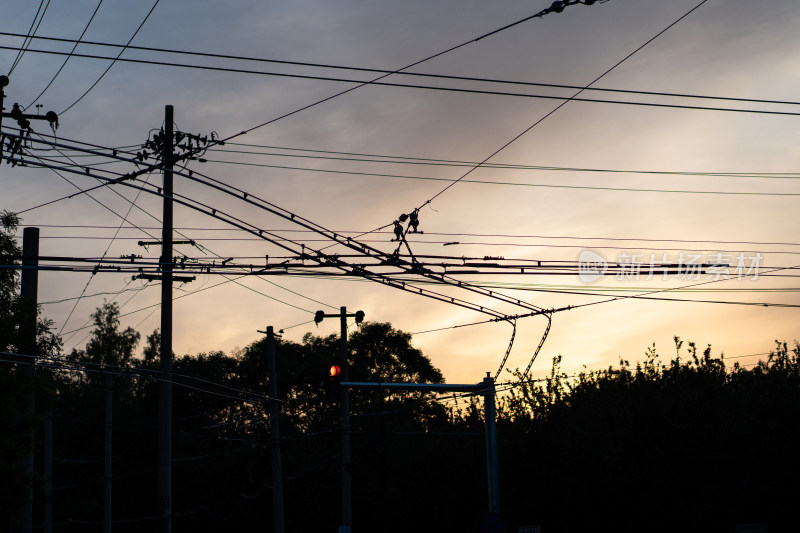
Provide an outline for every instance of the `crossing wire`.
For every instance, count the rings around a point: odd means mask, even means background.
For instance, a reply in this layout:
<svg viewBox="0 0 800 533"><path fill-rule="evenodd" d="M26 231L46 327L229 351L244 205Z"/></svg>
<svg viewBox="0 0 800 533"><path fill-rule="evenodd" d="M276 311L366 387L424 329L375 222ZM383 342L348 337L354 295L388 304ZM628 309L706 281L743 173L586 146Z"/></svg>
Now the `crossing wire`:
<svg viewBox="0 0 800 533"><path fill-rule="evenodd" d="M155 9L160 0L155 0L152 6L124 47L119 52L115 59L114 57L106 69L88 89L76 100L61 112L58 115L62 115L79 103L86 95L94 89L116 63L127 48L139 32ZM74 54L74 49L70 56L83 56Z"/></svg>
<svg viewBox="0 0 800 533"><path fill-rule="evenodd" d="M711 191L684 189L654 189L623 187L608 187L533 183L470 179L464 178L482 165L477 165L459 178L448 178L392 174L299 167L209 159L205 159L206 162L241 166L269 168L331 174L337 174L353 176L366 176L416 180L451 182L440 193L461 182L484 185L506 186L584 190L595 190L625 192L639 192L685 194L768 196L800 196L800 193L788 193L753 191ZM438 196L434 196L431 200L425 203L423 207ZM375 230L358 236L359 237L375 231Z"/></svg>
<svg viewBox="0 0 800 533"><path fill-rule="evenodd" d="M620 60L589 83L535 122L530 126L514 137L488 156L478 165L469 170L459 178L446 186L442 190L435 194L418 207L418 210L427 205L430 205L433 201L466 177L483 164L487 162L537 126L571 101L577 101L577 97L590 87L613 71L634 55L665 33L708 1L709 0L702 0L696 5L668 26Z"/></svg>
<svg viewBox="0 0 800 533"><path fill-rule="evenodd" d="M358 244L350 239L346 240L305 219L256 196L245 193L218 180L204 176L209 182L199 178L197 172L194 177L183 175L194 181L230 195L301 226L319 231L328 238L357 251L387 255L367 245ZM300 243L293 243L298 249L296 250L284 243L273 240L274 235L264 234L263 230L234 216L182 195L174 195L173 201L247 231L279 247L300 254ZM464 300L442 295L436 292L411 285L394 283L390 278L383 275L358 269L359 275L365 275L372 280L392 287L495 316L499 319L503 319L504 315L485 307ZM489 296L494 299L530 308L535 315L541 312L538 307L493 291L485 291L459 281L450 283L471 292ZM311 256L316 261L332 261L334 266L346 272L351 272L351 267L343 261L323 254L317 257ZM128 181L91 174L111 183L115 182L131 188L144 188ZM47 167L49 163L29 161L31 165ZM61 169L68 173L84 174L73 169ZM148 190L152 195L163 196L162 192ZM5 159L19 162L16 158L3 155ZM308 252L314 255L315 249ZM427 276L423 271L421 276ZM447 276L440 276L443 280Z"/></svg>
<svg viewBox="0 0 800 533"><path fill-rule="evenodd" d="M27 107L28 108L32 107L45 93L55 81L63 70L75 51L94 19L99 9L103 2L103 0L99 0L99 1L78 39L74 41L74 44L71 50L57 71L48 83Z"/></svg>
<svg viewBox="0 0 800 533"><path fill-rule="evenodd" d="M262 147L282 150L356 156L361 157L334 157L330 155L315 155L238 150L226 148L209 150L212 152L251 155L344 161L390 164L431 166L466 167L472 167L480 164L476 162L370 154L341 152L295 148L248 145L241 143L227 143L236 146ZM591 168L495 163L485 163L482 168L487 169L514 170L557 171L595 173L626 174L637 174L665 176L729 177L734 178L777 179L788 179L795 180L800 179L800 174L796 173L754 172L712 172L690 171L663 171Z"/></svg>
<svg viewBox="0 0 800 533"><path fill-rule="evenodd" d="M389 74L410 77L464 81L508 85L580 90L582 86L574 85L476 77L402 71L306 62L282 60L225 54L142 46L124 45L106 42L39 36L34 36L33 39L57 42L73 43L77 48L78 44L108 48L123 48L141 51L251 62L276 64L334 70L340 70L378 74ZM694 99L782 105L800 105L800 101L780 100L760 98L750 98L658 91L648 91L613 88L589 87L586 91L602 92L622 94ZM274 73L242 70L241 72L279 76L281 73ZM0 32L2 36L23 37L24 33ZM193 67L191 64L176 65L154 61L153 64ZM88 55L85 57L111 59L107 57ZM344 81L337 78L331 80ZM38 51L44 54L48 51ZM360 80L346 80L356 82Z"/></svg>
<svg viewBox="0 0 800 533"><path fill-rule="evenodd" d="M363 80L357 79L257 71L227 67L213 67L209 66L96 55L77 53L72 53L71 57L78 57L141 64L166 66L176 68L199 69L199 70L262 75L356 84L355 86L260 124L222 140L224 142L270 124L346 93L367 85L417 89L470 94L502 96L562 101L562 103L557 109L569 102L581 102L636 106L671 109L697 110L780 116L800 116L800 112L730 107L721 107L625 100L579 97L583 90L570 97L483 89L475 89L441 86L378 81L397 72L393 71L374 80ZM66 52L48 50L28 49L32 53L63 56L71 55ZM0 45L0 49L15 50L18 48ZM77 101L60 113L63 114L78 102Z"/></svg>
<svg viewBox="0 0 800 533"><path fill-rule="evenodd" d="M538 235L514 234L499 234L432 232L428 231L425 235L452 237L484 237L534 239L583 240L598 241L619 241L695 243L725 244L775 246L800 246L800 242L737 241L723 240L675 239L666 239L623 237L601 237ZM49 224L21 224L21 227L33 226L45 228L107 229L116 229L117 226L93 225ZM175 230L214 232L240 232L238 228L182 227L176 227ZM279 233L314 233L310 230L298 229L269 229L268 231ZM355 230L334 230L338 234L362 233ZM141 226L142 230L157 230L161 227L151 227ZM460 259L464 256L441 256L445 258ZM124 229L140 229L139 226L131 226ZM391 236L392 232L380 232ZM479 258L466 258L470 259L481 259ZM514 259L521 261L525 259Z"/></svg>
<svg viewBox="0 0 800 533"><path fill-rule="evenodd" d="M32 41L32 38L38 30L40 24L45 15L50 4L50 0L45 4L45 0L41 0L36 13L27 34L24 39L22 47L18 49L18 52L8 72L8 76L10 77L24 55ZM41 11L41 18L38 17ZM41 10L44 5L44 11Z"/></svg>
<svg viewBox="0 0 800 533"><path fill-rule="evenodd" d="M311 313L312 311L289 303L247 286L234 279L230 279L228 280L246 289L268 298L277 302L297 309L306 312ZM296 295L320 304L330 308L335 308L329 304L320 301L301 294L269 280L264 279L264 281L274 286ZM123 196L119 194L116 190L112 189L113 192L131 204L127 213L130 214L131 209L135 206L141 211L148 215L152 218L158 222L158 218L154 216L147 211L135 205L135 200L132 202ZM113 213L120 217L123 222L127 222L131 224L127 219L127 215L123 217L116 213L112 209L112 213ZM62 175L58 173L55 169L50 169L56 172L60 176L71 184L80 190L78 187L68 180ZM88 320L81 329L80 327L79 330L88 327ZM80 297L78 299L73 307L73 312L75 307L77 307ZM138 199L139 194L143 191L141 188L137 193L136 198ZM155 239L155 237L145 231L146 234L151 238ZM108 209L110 209L100 202L92 197L95 201L99 203ZM66 321L62 326L61 330L59 333L59 335L66 325ZM219 258L223 258L218 254L212 252L212 254L217 256ZM83 292L88 288L88 282ZM127 284L123 289L127 288ZM77 343L80 345L82 341ZM135 294L130 298L132 299ZM89 282L90 282L92 278L90 278ZM72 313L71 311L69 317ZM181 235L179 231L179 235ZM109 248L111 244L110 242Z"/></svg>

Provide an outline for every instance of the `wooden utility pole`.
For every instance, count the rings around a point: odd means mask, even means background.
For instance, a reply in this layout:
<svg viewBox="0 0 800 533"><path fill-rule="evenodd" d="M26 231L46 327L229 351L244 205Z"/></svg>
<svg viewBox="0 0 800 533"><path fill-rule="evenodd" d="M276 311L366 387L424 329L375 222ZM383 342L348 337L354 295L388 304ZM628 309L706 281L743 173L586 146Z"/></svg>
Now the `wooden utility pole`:
<svg viewBox="0 0 800 533"><path fill-rule="evenodd" d="M158 532L163 533L171 533L172 519L172 363L172 339L173 233L173 176L172 167L174 159L174 135L173 106L167 105L165 109L165 120L162 155L163 175L163 219L162 248L160 263L162 273L161 314L160 369L162 373L162 379L159 384L158 476Z"/></svg>

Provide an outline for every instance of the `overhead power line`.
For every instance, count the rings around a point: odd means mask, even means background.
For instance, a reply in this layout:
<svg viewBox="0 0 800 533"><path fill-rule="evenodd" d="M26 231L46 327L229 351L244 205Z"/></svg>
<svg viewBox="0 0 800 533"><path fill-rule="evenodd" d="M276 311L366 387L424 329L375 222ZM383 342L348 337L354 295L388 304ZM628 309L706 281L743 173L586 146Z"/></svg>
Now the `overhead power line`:
<svg viewBox="0 0 800 533"><path fill-rule="evenodd" d="M30 364L38 366L45 366L58 370L104 373L134 377L141 377L161 381L168 376L175 381L176 385L206 393L252 403L258 403L272 399L283 402L287 400L278 398L272 398L262 393L257 393L211 380L177 372L165 372L160 370L124 365L115 365L82 361L47 355L29 355L3 351L0 355L13 357L18 360L4 360L3 362L19 364ZM223 393L182 382L181 379L210 385L232 392L247 395L244 398Z"/></svg>
<svg viewBox="0 0 800 533"><path fill-rule="evenodd" d="M105 58L111 60L111 62L108 66L92 85L71 104L58 114L62 115L76 105L90 92L94 89L110 70L116 62L120 60L121 56L139 32L155 9L160 0L155 0L152 6L126 44L120 50L118 54L115 58ZM83 57L83 54L75 54L74 50L67 56L72 57Z"/></svg>
<svg viewBox="0 0 800 533"><path fill-rule="evenodd" d="M636 192L659 193L717 195L778 196L800 196L800 193L787 193L756 191L717 191L682 189L659 189L624 187L606 187L583 185L549 184L491 180L467 179L463 176L459 178L448 178L428 176L418 176L342 170L337 170L243 162L239 161L228 161L212 159L203 159L209 163L215 163L242 166L281 169L317 173L338 174L354 176L365 176L416 180L450 182L450 186L460 182L484 185L565 189L614 191L621 192ZM481 168L477 165L474 169Z"/></svg>
<svg viewBox="0 0 800 533"><path fill-rule="evenodd" d="M127 58L79 53L71 53L51 50L27 49L32 53L77 57L139 64L143 64L221 72L260 75L344 83L359 84L347 90L353 90L365 85L380 86L473 94L515 97L561 101L562 103L573 102L600 103L673 109L698 110L784 116L800 116L800 112L746 108L722 107L626 100L617 100L598 98L589 98L577 96L562 96L482 89L465 88L357 79L275 72L270 72L236 68ZM81 100L94 86L93 84L81 97L59 114L65 113ZM0 46L0 49L16 50L16 47ZM264 123L246 131L268 125ZM267 122L271 123L286 116L282 116ZM96 85L103 78L103 74L94 84ZM383 77L397 73L393 71Z"/></svg>
<svg viewBox="0 0 800 533"><path fill-rule="evenodd" d="M408 165L459 167L474 167L480 163L471 161L447 160L372 154L367 154L269 146L244 144L240 143L227 143L234 146L243 146L269 148L283 150L305 152L301 154L238 150L227 148L211 149L210 152L279 157L299 158L304 159ZM688 176L711 177L750 178L763 179L788 179L795 180L800 179L800 173L754 172L729 172L685 171L669 170L663 171L649 170L576 167L499 163L484 163L481 168L487 169L514 170L557 171L600 173L623 174L639 174L665 176ZM355 157L337 157L330 155L310 155L306 152L345 155Z"/></svg>
<svg viewBox="0 0 800 533"><path fill-rule="evenodd" d="M244 230L289 252L308 254L308 258L316 262L329 262L344 272L360 276L398 289L491 315L499 319L505 320L507 316L491 309L462 299L443 295L425 288L397 282L381 274L354 267L335 256L328 255L318 250L308 249L299 243L275 240L275 236L239 218L182 195L174 195L173 201ZM415 271L413 265L407 262L399 261L389 254L368 245L336 234L306 219L263 199L221 181L202 174L180 172L183 177L224 193L307 229L315 230L334 243L362 254L382 257L396 266L424 277L431 276L425 271ZM447 275L440 275L441 280L447 280L453 285L468 292L480 294L489 298L524 308L531 312L520 316L532 316L546 312L551 312L495 291L486 291L462 281L450 280ZM73 169L61 169L67 172L90 175L111 183L118 183L124 186L139 189L144 189L157 196L163 196L162 192L156 190L152 186L132 184L128 174L114 176L111 172L105 171L103 176L88 171L84 172ZM43 167L56 166L49 162L29 161L29 164ZM5 155L4 158L17 162L22 161Z"/></svg>
<svg viewBox="0 0 800 533"><path fill-rule="evenodd" d="M69 55L65 58L63 62L51 79L38 95L31 102L27 107L28 109L35 104L45 93L58 77L65 67L74 52L93 21L103 2L103 0L99 0L99 1L78 39L74 41L74 44Z"/></svg>
<svg viewBox="0 0 800 533"><path fill-rule="evenodd" d="M47 1L45 6L45 0L40 0L40 2L33 20L24 40L22 46L16 51L18 52L8 72L8 76L10 76L18 65L36 33L43 19L50 4L50 0ZM41 18L39 16L41 12Z"/></svg>
<svg viewBox="0 0 800 533"><path fill-rule="evenodd" d="M800 242L739 241L724 240L664 239L628 237L575 236L563 235L559 236L549 235L464 233L436 232L428 231L424 235L459 237L463 236L476 237L487 237L533 239L544 239L606 241L672 242L689 243L736 244L774 246L780 245L785 246L800 246ZM114 229L118 226L93 225L45 224L23 224L19 227L26 227L30 226L54 228L107 229ZM176 227L175 230L218 232L222 231L231 232L240 232L238 228ZM269 229L268 231L279 233L314 233L310 230L300 229ZM122 229L158 230L160 227L136 226L129 226ZM338 234L355 234L363 232L354 230L333 230ZM376 233L392 235L392 232L385 231Z"/></svg>
<svg viewBox="0 0 800 533"><path fill-rule="evenodd" d="M575 85L465 76L391 70L318 63L272 59L255 57L143 46L123 45L106 42L39 36L33 39L78 44L108 48L124 48L131 50L168 54L274 64L333 70L395 75L406 77L413 77L521 86L579 90L585 87ZM750 103L788 105L800 105L800 101L710 95L656 91L649 91L613 88L589 87L585 91L638 95L711 100ZM1 35L23 38L23 34L8 32L0 32ZM242 71L246 73L259 73L255 71ZM273 73L262 73L269 76ZM107 58L105 55L97 58Z"/></svg>
<svg viewBox="0 0 800 533"><path fill-rule="evenodd" d="M230 279L230 281L245 288L250 291L255 292L263 296L288 306L310 313L312 311L300 307L269 295L252 288L244 285L234 279ZM288 292L327 307L334 307L329 304L307 296L283 286L270 280L263 279L264 282ZM112 192L130 204L129 211L134 207L157 222L161 221L146 210L138 206L135 201L131 201L112 188ZM126 217L120 215L92 196L90 194L89 197L100 205L119 217L123 222L129 222ZM87 192L82 190L68 179L56 169L49 166L56 174L82 192ZM120 157L117 153L120 149L114 148L110 149L111 153L109 157L112 157L129 162L131 161ZM86 148L82 148L82 146L90 146L93 148L97 148L98 146L85 143L79 143L82 145L78 150L88 151ZM59 151L64 146L60 143L53 143L53 146ZM133 226L141 230L151 238L155 238L152 235L137 226ZM107 182L104 182L96 177L95 178L103 184L99 186L101 187L107 186ZM97 155L103 155L94 150L88 150L91 153ZM80 298L77 299L73 308L73 312L80 299ZM142 193L142 189L139 189L136 197L138 200L138 193ZM223 258L217 254L213 254L221 259ZM47 142L43 137L41 142ZM84 291L88 288L88 281ZM62 326L62 331L66 323L66 321ZM83 169L88 173L88 168ZM116 300L116 296L111 300L112 301ZM115 239L119 238L116 234ZM130 298L132 299L136 294L135 294ZM124 291L127 285L122 290ZM178 232L179 235L184 236ZM85 325L89 323L88 320ZM206 249L208 251L212 253L211 251Z"/></svg>
<svg viewBox="0 0 800 533"><path fill-rule="evenodd" d="M709 0L701 0L698 4L689 10L680 17L647 41L625 56L613 65L580 89L568 98L563 100L560 104L544 115L528 127L516 135L485 158L480 163L446 186L423 203L419 205L417 209L420 209L442 195L456 184L464 179L476 169L496 156L512 144L532 130L571 101L590 100L578 98L582 93L613 71L629 59L665 33L708 1Z"/></svg>

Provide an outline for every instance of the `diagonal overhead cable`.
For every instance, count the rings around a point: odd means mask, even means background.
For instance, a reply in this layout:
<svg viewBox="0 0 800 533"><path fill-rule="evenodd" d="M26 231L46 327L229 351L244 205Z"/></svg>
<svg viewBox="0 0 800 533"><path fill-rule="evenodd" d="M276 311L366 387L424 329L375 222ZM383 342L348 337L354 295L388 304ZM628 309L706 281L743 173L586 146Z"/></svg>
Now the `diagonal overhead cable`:
<svg viewBox="0 0 800 533"><path fill-rule="evenodd" d="M79 191L79 194L86 194L94 201L121 219L122 223L126 222L139 229L153 239L157 238L144 229L132 223L127 218L131 211L134 207L157 222L161 222L158 218L136 204L135 200L131 201L113 188L110 190L115 194L130 204L129 210L127 215L123 216L107 206L102 202L81 188L63 175L59 170L63 171L67 170L67 167L53 168L53 165L45 165ZM254 289L245 285L233 278L226 276L227 280L246 289L257 293L268 298L283 304L310 313L311 311L297 306ZM277 283L265 279L264 281L274 286L286 291L327 307L334 308L330 304L314 299L291 290ZM79 166L80 174L90 175L89 167ZM53 144L54 148L63 154L60 149L70 147L60 144ZM96 178L102 185L92 188L92 190L107 186L108 183ZM123 307L145 287L142 287L124 303L121 307ZM72 310L67 318L67 322L68 320L80 300L80 296L75 303ZM73 333L85 328L88 322L84 326L67 333ZM84 292L87 290L92 278L91 277L84 288ZM47 143L42 134L36 133L42 138L42 142ZM116 149L111 149L112 154L118 153ZM126 285L118 294L126 290L128 285ZM140 189L137 194L136 199L142 191ZM62 332L66 325L66 321L62 327ZM110 300L112 301L116 300L116 296ZM75 345L78 345L84 341L80 341ZM222 257L217 254L213 254L218 257ZM182 235L179 231L178 235ZM69 196L75 196L74 194ZM51 136L49 137L56 138Z"/></svg>
<svg viewBox="0 0 800 533"><path fill-rule="evenodd" d="M78 39L74 43L72 49L56 72L48 83L27 107L28 108L32 107L45 93L60 74L65 67L67 63L74 53L78 45L90 26L104 0L99 0L99 1Z"/></svg>
<svg viewBox="0 0 800 533"><path fill-rule="evenodd" d="M17 54L8 72L8 76L10 76L18 65L31 42L33 37L38 29L50 4L50 0L45 4L45 0L41 0L38 8L24 41ZM38 16L41 12L41 17Z"/></svg>
<svg viewBox="0 0 800 533"><path fill-rule="evenodd" d="M103 78L107 74L124 52L126 48L133 40L154 11L160 0L155 0L152 6L124 47L119 52L117 56L112 61L105 70L91 86L76 100L61 112L58 115L62 115L68 111L82 100Z"/></svg>
<svg viewBox="0 0 800 533"><path fill-rule="evenodd" d="M373 247L339 235L265 200L206 176L179 174L184 177L234 197L308 229L312 229L334 242L362 254L384 259L408 273L430 278L464 290L523 308L530 312L515 316L531 316L550 311L492 290L486 290L452 278L446 275L414 270L414 266L407 261L392 256ZM216 218L295 254L300 254L312 261L329 265L352 275L363 277L389 286L490 315L499 320L506 320L509 316L480 305L459 298L451 297L423 287L418 287L402 281L396 281L389 276L352 266L335 255L326 254L263 230L239 218L182 195L174 195L173 201L189 208ZM152 194L163 197L163 193L154 186L147 184L138 185L112 177L119 174L106 171L101 175L87 170L90 176L111 183L116 183L136 189L143 189ZM26 161L29 165L45 167L57 166L40 157L44 161ZM59 168L65 172L86 176L87 172L70 168ZM10 156L2 156L8 160L19 163L23 160Z"/></svg>
<svg viewBox="0 0 800 533"><path fill-rule="evenodd" d="M109 249L125 221L141 230L151 238L156 238L142 228L131 223L127 218L134 207L156 221L161 222L158 218L136 204L136 202L142 190L138 190L136 198L132 201L128 199L117 191L111 188L112 192L130 204L127 214L123 217L106 206L101 202L90 195L90 198L116 215L121 218L120 226L109 244ZM246 289L288 306L307 312L312 312L264 293L245 285L233 278L225 276L229 281ZM280 289L327 307L334 308L334 306L299 293L272 281L263 278L263 281ZM54 172L76 188L81 189L56 170L52 169ZM67 318L67 322L68 320L80 300L80 296L75 303L72 310ZM219 258L223 257L204 247L204 249ZM79 166L80 169L87 174L89 167ZM85 293L93 277L88 280L83 292ZM63 155L60 147L55 146L56 150ZM186 239L186 236L178 232L177 233ZM108 183L97 180L102 182L102 187ZM66 325L66 321L62 326L62 331ZM116 150L112 150L112 154L116 153ZM66 168L62 166L62 171ZM68 157L71 162L73 160Z"/></svg>
<svg viewBox="0 0 800 533"><path fill-rule="evenodd" d="M708 1L709 0L701 0L700 2L661 31L631 52L575 93L568 99L564 101L524 130L515 136L493 152L480 163L465 173L459 178L446 186L419 206L418 209L430 204L434 200L443 194L457 183L494 157L555 113L571 101L575 99L586 90L621 65L630 58L680 22Z"/></svg>

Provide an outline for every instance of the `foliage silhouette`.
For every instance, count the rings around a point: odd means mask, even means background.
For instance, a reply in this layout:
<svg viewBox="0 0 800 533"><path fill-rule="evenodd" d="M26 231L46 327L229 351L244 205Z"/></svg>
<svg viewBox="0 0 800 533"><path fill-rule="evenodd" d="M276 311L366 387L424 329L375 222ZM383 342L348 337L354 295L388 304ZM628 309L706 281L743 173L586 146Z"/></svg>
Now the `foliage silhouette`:
<svg viewBox="0 0 800 533"><path fill-rule="evenodd" d="M511 373L518 379L498 403L501 509L510 527L538 523L548 532L596 530L635 531L697 530L730 532L737 523L766 522L773 531L793 531L797 522L792 510L798 496L798 433L794 428L800 409L800 347L778 342L768 358L750 369L727 365L724 356L675 337L675 357L664 362L653 344L637 364L622 359L617 366L567 376L558 355L544 381L523 380L519 370ZM364 531L477 531L487 504L482 404L474 396L443 403L432 394L375 390L352 393L354 527ZM154 527L157 393L159 331L147 335L142 358L135 356L140 334L120 327L118 306L106 303L92 315L96 326L85 349L73 351L66 359L96 372L55 372L55 519L59 531L100 530L102 513L103 419L102 365L120 374L114 376L114 529L120 533ZM272 523L268 388L265 338L234 353L213 352L174 357L174 522L176 530L208 531L261 528ZM332 530L340 523L339 406L326 400L319 385L328 366L339 359L339 337L308 335L299 342L276 340L287 529L294 531ZM444 382L441 373L411 342L411 336L384 323L365 323L348 337L352 381ZM2 417L9 422L16 416L14 366L0 366ZM19 432L9 432L2 437L3 453L19 454ZM2 484L7 507L18 495L17 486ZM4 479L27 482L4 461ZM2 288L12 303L17 290L12 278Z"/></svg>

